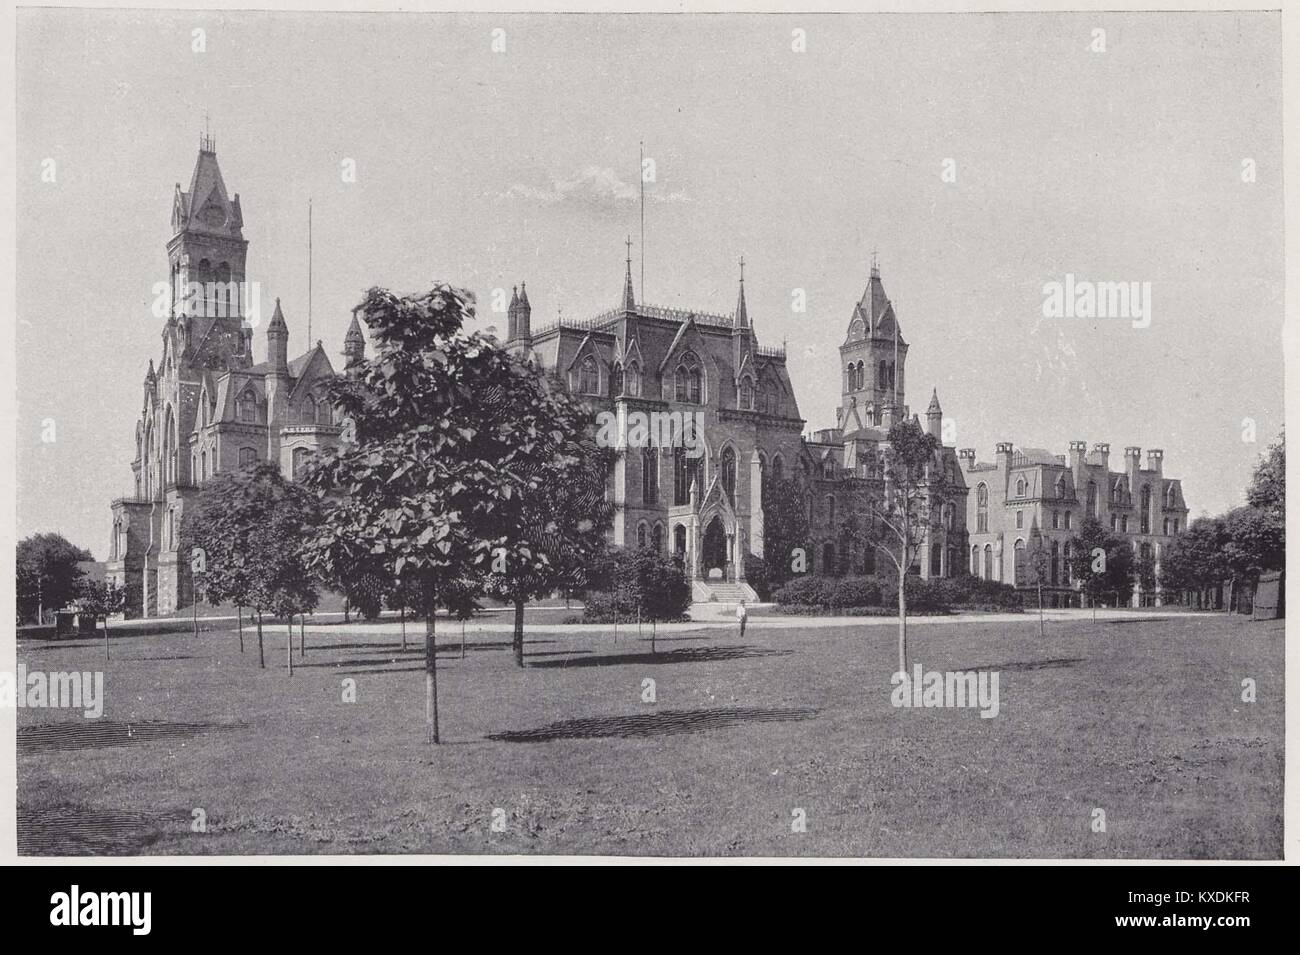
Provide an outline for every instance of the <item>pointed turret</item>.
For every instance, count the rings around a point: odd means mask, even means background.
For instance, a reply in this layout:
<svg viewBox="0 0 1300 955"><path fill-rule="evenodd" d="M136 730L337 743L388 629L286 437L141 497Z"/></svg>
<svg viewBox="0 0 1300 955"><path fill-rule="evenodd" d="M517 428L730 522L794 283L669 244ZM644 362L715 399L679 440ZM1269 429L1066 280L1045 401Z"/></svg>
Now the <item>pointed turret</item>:
<svg viewBox="0 0 1300 955"><path fill-rule="evenodd" d="M526 282L521 282L518 306L518 319L515 337L522 339L531 339L531 307L526 290Z"/></svg>
<svg viewBox="0 0 1300 955"><path fill-rule="evenodd" d="M358 319L356 311L354 311L344 340L344 369L350 369L364 361L365 357L365 337Z"/></svg>
<svg viewBox="0 0 1300 955"><path fill-rule="evenodd" d="M280 300L277 296L273 314L268 324L266 334L268 346L268 361L274 373L287 373L288 363L287 357L289 330L282 312Z"/></svg>
<svg viewBox="0 0 1300 955"><path fill-rule="evenodd" d="M621 305L622 310L626 313L631 313L635 311L636 306L633 288L631 272L631 259L630 254L631 240L629 235L626 243L628 248L626 263L625 280Z"/></svg>
<svg viewBox="0 0 1300 955"><path fill-rule="evenodd" d="M937 439L942 439L942 411L936 388L932 392L932 397L926 412L927 424L927 431Z"/></svg>
<svg viewBox="0 0 1300 955"><path fill-rule="evenodd" d="M740 273L738 297L734 320L737 328L745 328L749 327L749 321L745 297L744 278L744 260L742 256L740 263Z"/></svg>

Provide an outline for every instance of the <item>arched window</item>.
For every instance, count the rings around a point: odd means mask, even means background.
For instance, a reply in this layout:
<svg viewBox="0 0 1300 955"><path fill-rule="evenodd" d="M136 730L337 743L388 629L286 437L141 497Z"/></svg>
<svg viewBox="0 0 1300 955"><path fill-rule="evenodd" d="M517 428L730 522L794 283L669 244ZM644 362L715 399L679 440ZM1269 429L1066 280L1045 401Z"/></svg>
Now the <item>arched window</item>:
<svg viewBox="0 0 1300 955"><path fill-rule="evenodd" d="M664 542L664 525L661 523L656 523L653 529L652 536L652 540L653 548L656 553L662 553Z"/></svg>
<svg viewBox="0 0 1300 955"><path fill-rule="evenodd" d="M241 423L257 423L257 397L253 389L249 388L241 393L236 402L236 420Z"/></svg>
<svg viewBox="0 0 1300 955"><path fill-rule="evenodd" d="M863 361L859 361L856 366L857 376L857 388L860 390L865 389L865 366Z"/></svg>
<svg viewBox="0 0 1300 955"><path fill-rule="evenodd" d="M301 480L311 455L311 453L307 448L300 447L294 449L292 453L292 470L294 480Z"/></svg>
<svg viewBox="0 0 1300 955"><path fill-rule="evenodd" d="M828 495L825 499L827 518L827 524L833 528L835 524L835 520L836 516L835 512L836 504L834 495Z"/></svg>
<svg viewBox="0 0 1300 955"><path fill-rule="evenodd" d="M314 423L316 416L316 400L310 395L306 395L300 411L300 419L302 423Z"/></svg>
<svg viewBox="0 0 1300 955"><path fill-rule="evenodd" d="M837 475L837 467L833 458L828 457L822 460L822 477L826 480L834 480Z"/></svg>
<svg viewBox="0 0 1300 955"><path fill-rule="evenodd" d="M728 500L734 505L735 501L736 479L736 456L732 446L727 446L722 453L720 461L720 478Z"/></svg>
<svg viewBox="0 0 1300 955"><path fill-rule="evenodd" d="M208 458L207 451L205 450L200 453L200 470L199 472L200 480L206 480L208 473Z"/></svg>
<svg viewBox="0 0 1300 955"><path fill-rule="evenodd" d="M1140 533L1146 534L1150 532L1151 520L1150 522L1151 508L1151 493L1149 485L1143 485L1140 492Z"/></svg>
<svg viewBox="0 0 1300 955"><path fill-rule="evenodd" d="M1025 540L1019 539L1014 543L1013 585L1020 586L1025 564Z"/></svg>
<svg viewBox="0 0 1300 955"><path fill-rule="evenodd" d="M684 558L686 554L687 532L684 525L679 524L675 526L673 533L673 542L674 554L680 558Z"/></svg>
<svg viewBox="0 0 1300 955"><path fill-rule="evenodd" d="M1016 496L1019 498L1024 497L1025 493L1025 483L1023 479L1018 479L1016 487Z"/></svg>
<svg viewBox="0 0 1300 955"><path fill-rule="evenodd" d="M1065 541L1063 548L1063 581L1068 584L1073 584L1072 551L1072 546L1070 541Z"/></svg>
<svg viewBox="0 0 1300 955"><path fill-rule="evenodd" d="M754 389L752 383L749 379L745 379L741 383L739 391L739 409L750 411L754 410Z"/></svg>
<svg viewBox="0 0 1300 955"><path fill-rule="evenodd" d="M1087 515L1095 519L1098 515L1097 486L1095 481L1090 480L1087 487L1086 510Z"/></svg>
<svg viewBox="0 0 1300 955"><path fill-rule="evenodd" d="M627 365L624 375L624 393L629 396L635 397L640 396L642 392L641 383L641 373L639 365L635 360Z"/></svg>
<svg viewBox="0 0 1300 955"><path fill-rule="evenodd" d="M674 451L674 505L679 506L688 504L692 484L701 481L701 457L693 458L688 457L685 448L677 447Z"/></svg>
<svg viewBox="0 0 1300 955"><path fill-rule="evenodd" d="M971 547L970 562L970 573L974 576L980 576L981 567L980 566L980 559L981 549L979 545L975 545Z"/></svg>
<svg viewBox="0 0 1300 955"><path fill-rule="evenodd" d="M977 487L976 499L977 501L977 510L976 533L987 533L988 529L988 490L987 485L981 482Z"/></svg>
<svg viewBox="0 0 1300 955"><path fill-rule="evenodd" d="M954 520L954 514L955 508L950 504L943 504L941 511L941 521L944 527L949 530L953 530Z"/></svg>
<svg viewBox="0 0 1300 955"><path fill-rule="evenodd" d="M624 369L622 363L615 363L610 379L610 396L611 398L623 395L625 383L624 378Z"/></svg>
<svg viewBox="0 0 1300 955"><path fill-rule="evenodd" d="M942 574L942 547L936 544L930 546L930 577L940 577Z"/></svg>
<svg viewBox="0 0 1300 955"><path fill-rule="evenodd" d="M993 548L991 544L986 544L984 548L984 579L989 580L994 580L993 555Z"/></svg>
<svg viewBox="0 0 1300 955"><path fill-rule="evenodd" d="M648 530L645 522L640 522L637 527L637 544L638 548L646 548L649 542L648 537Z"/></svg>
<svg viewBox="0 0 1300 955"><path fill-rule="evenodd" d="M241 447L238 453L238 465L241 469L256 464L258 458L258 454L256 449L252 447Z"/></svg>
<svg viewBox="0 0 1300 955"><path fill-rule="evenodd" d="M578 387L579 393L590 395L600 395L598 366L593 356L586 356L580 365Z"/></svg>
<svg viewBox="0 0 1300 955"><path fill-rule="evenodd" d="M651 506L658 504L658 474L659 458L657 449L652 447L646 447L641 450L642 466L642 503Z"/></svg>
<svg viewBox="0 0 1300 955"><path fill-rule="evenodd" d="M880 360L878 374L876 385L878 390L887 390L888 386L889 368L888 363L884 360Z"/></svg>
<svg viewBox="0 0 1300 955"><path fill-rule="evenodd" d="M331 404L326 396L322 395L317 398L315 420L317 424L330 425L334 422L332 420L333 414Z"/></svg>
<svg viewBox="0 0 1300 955"><path fill-rule="evenodd" d="M176 544L175 527L175 508L169 508L167 515L167 532L166 549L174 549Z"/></svg>
<svg viewBox="0 0 1300 955"><path fill-rule="evenodd" d="M1058 477L1056 484L1056 496L1058 499L1067 497L1066 488L1066 481L1064 475Z"/></svg>
<svg viewBox="0 0 1300 955"><path fill-rule="evenodd" d="M697 357L691 352L687 352L677 367L675 377L675 397L677 401L687 403L698 404L702 403L703 392L702 381L702 372Z"/></svg>
<svg viewBox="0 0 1300 955"><path fill-rule="evenodd" d="M774 484L784 479L784 465L782 457L778 453L773 459L771 468L772 472L772 480Z"/></svg>

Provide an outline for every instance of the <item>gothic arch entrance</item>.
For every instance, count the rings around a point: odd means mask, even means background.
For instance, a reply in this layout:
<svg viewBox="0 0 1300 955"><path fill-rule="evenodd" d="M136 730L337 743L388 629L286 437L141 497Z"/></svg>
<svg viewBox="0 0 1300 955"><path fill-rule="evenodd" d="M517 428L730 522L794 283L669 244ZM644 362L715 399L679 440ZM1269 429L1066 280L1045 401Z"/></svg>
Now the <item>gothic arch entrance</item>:
<svg viewBox="0 0 1300 955"><path fill-rule="evenodd" d="M729 579L727 536L720 517L716 515L708 524L703 536L702 559L701 569L706 578L710 576L710 572L715 568L721 570L723 577Z"/></svg>

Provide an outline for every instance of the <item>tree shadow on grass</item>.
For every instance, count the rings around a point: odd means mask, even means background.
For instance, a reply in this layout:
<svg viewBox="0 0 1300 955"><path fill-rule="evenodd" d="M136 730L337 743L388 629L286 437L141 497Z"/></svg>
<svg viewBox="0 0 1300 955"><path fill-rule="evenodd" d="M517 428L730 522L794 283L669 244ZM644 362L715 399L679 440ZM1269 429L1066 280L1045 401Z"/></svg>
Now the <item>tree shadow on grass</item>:
<svg viewBox="0 0 1300 955"><path fill-rule="evenodd" d="M724 708L685 710L665 710L644 714L582 718L563 721L532 729L508 731L487 736L489 740L522 743L546 742L563 739L606 738L641 738L695 733L759 722L792 721L811 719L818 714L816 708Z"/></svg>
<svg viewBox="0 0 1300 955"><path fill-rule="evenodd" d="M130 855L142 852L159 838L161 818L144 812L125 810L102 810L73 805L33 808L19 805L17 809L17 850L20 855Z"/></svg>
<svg viewBox="0 0 1300 955"><path fill-rule="evenodd" d="M351 643L345 644L319 643L313 647L309 638L308 647L309 654L313 649L328 650L336 650L351 649L378 653L383 652L402 652L400 642L388 643ZM466 650L499 650L512 648L512 643L507 641L487 642L473 642L466 640ZM438 638L438 650L440 654L453 647L458 653L460 646L459 634L447 634L439 633ZM422 632L408 636L407 652L423 653L424 634ZM528 640L528 645L553 644L556 640Z"/></svg>
<svg viewBox="0 0 1300 955"><path fill-rule="evenodd" d="M758 648L750 646L721 646L717 647L695 647L679 648L657 653L641 652L622 654L613 654L532 662L527 665L533 668L567 668L621 665L671 664L725 661L757 657L790 655L795 651Z"/></svg>
<svg viewBox="0 0 1300 955"><path fill-rule="evenodd" d="M1061 658L1036 661L1020 661L995 665L984 665L967 668L967 671L976 671L1023 672L1044 669L1066 668L1074 666L1084 661L1084 658Z"/></svg>
<svg viewBox="0 0 1300 955"><path fill-rule="evenodd" d="M155 721L125 722L77 719L76 720L19 727L17 733L17 749L19 753L29 753L98 748L166 740L189 739L215 732L247 729L247 723L194 723Z"/></svg>

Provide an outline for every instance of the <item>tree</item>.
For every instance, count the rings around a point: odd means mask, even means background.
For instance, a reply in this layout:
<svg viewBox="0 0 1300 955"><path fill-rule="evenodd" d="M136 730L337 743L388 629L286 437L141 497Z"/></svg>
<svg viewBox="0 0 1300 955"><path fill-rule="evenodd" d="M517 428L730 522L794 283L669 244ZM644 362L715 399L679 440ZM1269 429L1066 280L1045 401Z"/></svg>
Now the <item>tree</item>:
<svg viewBox="0 0 1300 955"><path fill-rule="evenodd" d="M807 566L807 549L809 542L809 529L807 504L808 492L797 478L765 481L762 488L763 528L763 546L768 575L767 584L774 591L795 576L804 572ZM799 562L795 550L803 552L803 569L794 569Z"/></svg>
<svg viewBox="0 0 1300 955"><path fill-rule="evenodd" d="M201 579L206 601L213 606L229 601L256 611L260 666L265 667L263 613L286 618L315 609L318 598L316 582L305 558L303 536L312 534L321 519L316 497L302 486L285 479L275 464L264 463L256 467L218 473L203 485L195 505L183 514L179 544L197 578Z"/></svg>
<svg viewBox="0 0 1300 955"><path fill-rule="evenodd" d="M95 621L103 623L105 660L109 660L108 628L107 617L122 612L125 606L125 590L110 582L82 579L77 584L76 602L80 611L91 615Z"/></svg>
<svg viewBox="0 0 1300 955"><path fill-rule="evenodd" d="M606 481L615 459L614 449L597 445L594 418L589 408L571 395L561 381L536 373L536 429L547 437L549 455L523 458L515 473L523 482L514 523L502 527L502 539L517 556L509 559L506 548L494 548L487 590L508 600L514 607L512 647L516 665L523 667L525 602L559 590L582 588L588 581L588 570L606 548L606 534L612 522L615 506L606 500Z"/></svg>
<svg viewBox="0 0 1300 955"><path fill-rule="evenodd" d="M1129 544L1109 531L1094 517L1086 517L1080 525L1078 533L1071 542L1070 571L1075 580L1080 582L1082 592L1087 595L1094 610L1105 594L1116 592L1126 593L1131 583L1132 551Z"/></svg>
<svg viewBox="0 0 1300 955"><path fill-rule="evenodd" d="M1250 506L1263 512L1276 521L1284 525L1285 519L1285 435L1283 431L1276 443L1270 445L1267 455L1257 466L1247 491L1247 501Z"/></svg>
<svg viewBox="0 0 1300 955"><path fill-rule="evenodd" d="M540 375L484 334L464 332L464 321L474 315L473 294L440 282L427 292L402 297L380 288L370 289L357 309L377 349L373 357L353 367L349 377L330 382L330 396L344 417L347 442L322 454L304 479L322 497L325 519L310 544L312 564L331 580L380 562L388 576L409 584L415 608L425 619L425 715L428 741L439 743L435 611L439 603L456 613L469 613L475 589L490 575L493 558L504 557L507 567L524 568L536 559L520 528L529 526L530 507L525 492L536 491L546 463L570 437L547 429L551 421Z"/></svg>
<svg viewBox="0 0 1300 955"><path fill-rule="evenodd" d="M898 654L899 672L907 672L907 618L906 577L919 555L921 546L932 531L937 529L936 510L942 500L946 480L945 473L938 460L940 439L923 430L916 419L902 421L892 426L888 434L888 443L882 450L884 485L881 499L871 501L869 533L877 552L884 555L896 569L899 618Z"/></svg>
<svg viewBox="0 0 1300 955"><path fill-rule="evenodd" d="M1204 593L1207 589L1218 588L1231 574L1227 559L1229 537L1225 519L1218 517L1207 517L1194 520L1188 528L1174 539L1161 558L1162 587L1176 591Z"/></svg>
<svg viewBox="0 0 1300 955"><path fill-rule="evenodd" d="M1032 521L1026 555L1024 579L1015 581L1018 587L1022 585L1036 588L1039 613L1040 637L1044 636L1044 627L1042 589L1050 574L1050 558L1036 518Z"/></svg>
<svg viewBox="0 0 1300 955"><path fill-rule="evenodd" d="M78 595L78 584L85 573L77 566L79 562L93 560L90 552L74 545L58 533L41 533L27 537L18 543L16 551L17 599L19 612L24 619L35 619L47 608L63 607Z"/></svg>

